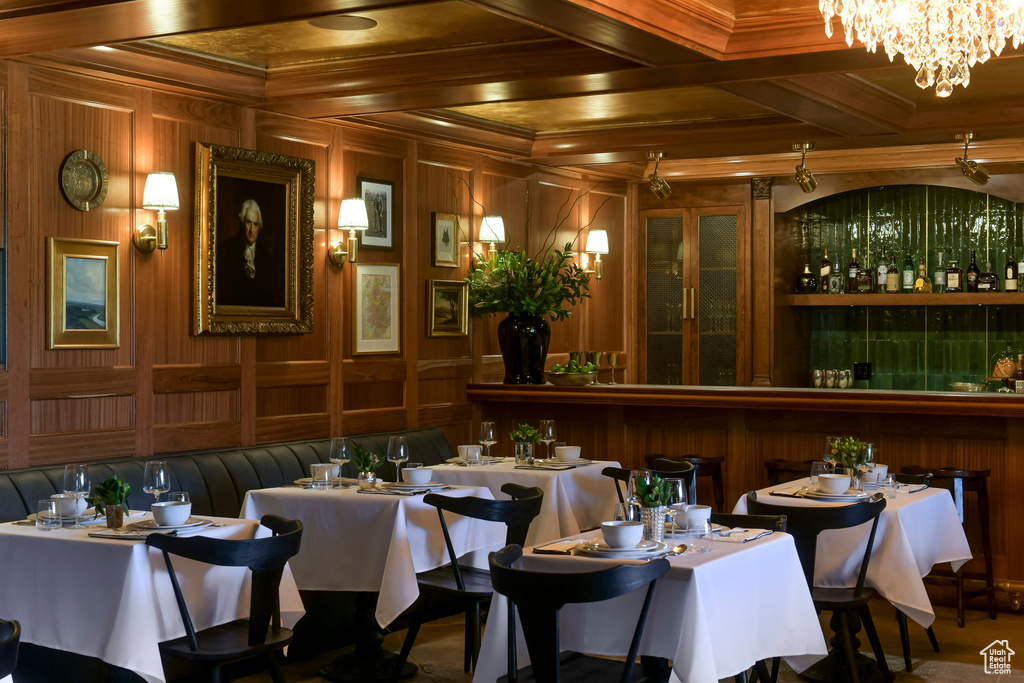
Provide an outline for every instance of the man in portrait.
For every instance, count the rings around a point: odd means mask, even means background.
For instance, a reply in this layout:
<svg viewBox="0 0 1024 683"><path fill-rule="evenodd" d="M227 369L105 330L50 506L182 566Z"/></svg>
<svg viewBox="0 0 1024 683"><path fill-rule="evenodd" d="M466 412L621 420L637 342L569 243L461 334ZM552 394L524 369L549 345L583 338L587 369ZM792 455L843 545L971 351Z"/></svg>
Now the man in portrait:
<svg viewBox="0 0 1024 683"><path fill-rule="evenodd" d="M264 229L262 212L256 200L250 198L243 202L238 214L239 225L237 233L217 246L217 303L224 305L261 306L284 306L284 297L282 264L275 262L271 241L265 234L261 240L261 233Z"/></svg>

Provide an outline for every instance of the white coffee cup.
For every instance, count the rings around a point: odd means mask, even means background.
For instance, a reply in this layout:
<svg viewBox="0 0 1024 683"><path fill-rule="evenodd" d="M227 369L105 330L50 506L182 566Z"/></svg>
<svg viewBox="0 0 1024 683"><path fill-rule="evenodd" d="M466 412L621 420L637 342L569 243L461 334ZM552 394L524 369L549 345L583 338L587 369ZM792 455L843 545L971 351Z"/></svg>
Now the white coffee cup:
<svg viewBox="0 0 1024 683"><path fill-rule="evenodd" d="M179 526L185 524L191 514L192 502L170 501L156 502L152 504L152 515L159 526Z"/></svg>
<svg viewBox="0 0 1024 683"><path fill-rule="evenodd" d="M87 507L87 503L84 498L80 498L72 494L66 494L63 493L50 495L50 499L55 502L57 514L63 518L70 518L83 515Z"/></svg>
<svg viewBox="0 0 1024 683"><path fill-rule="evenodd" d="M402 468L402 478L404 482L419 485L428 484L431 480L432 472L431 468L418 467L416 468Z"/></svg>
<svg viewBox="0 0 1024 683"><path fill-rule="evenodd" d="M870 470L865 472L864 483L878 483L884 481L888 473L888 466L884 464L868 463L867 466Z"/></svg>
<svg viewBox="0 0 1024 683"><path fill-rule="evenodd" d="M643 538L643 523L635 521L607 521L602 523L602 533L605 543L612 548L623 549L636 547Z"/></svg>
<svg viewBox="0 0 1024 683"><path fill-rule="evenodd" d="M555 448L555 456L558 461L563 462L571 462L579 459L581 450L581 447L577 446L560 446Z"/></svg>
<svg viewBox="0 0 1024 683"><path fill-rule="evenodd" d="M465 462L478 461L482 458L482 445L460 445L457 447L460 459L461 457Z"/></svg>
<svg viewBox="0 0 1024 683"><path fill-rule="evenodd" d="M712 511L711 506L705 505L687 505L684 510L684 520L676 520L681 526L685 527L690 525L694 522L704 522L709 520Z"/></svg>
<svg viewBox="0 0 1024 683"><path fill-rule="evenodd" d="M819 474L818 479L820 489L826 493L835 494L842 494L846 493L850 485L850 474Z"/></svg>

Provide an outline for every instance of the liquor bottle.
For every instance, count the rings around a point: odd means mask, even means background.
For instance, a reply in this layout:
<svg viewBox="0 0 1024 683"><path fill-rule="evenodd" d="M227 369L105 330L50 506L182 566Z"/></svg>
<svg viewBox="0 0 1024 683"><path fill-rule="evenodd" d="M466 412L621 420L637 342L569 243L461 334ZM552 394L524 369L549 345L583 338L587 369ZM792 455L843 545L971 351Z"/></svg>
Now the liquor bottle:
<svg viewBox="0 0 1024 683"><path fill-rule="evenodd" d="M859 270L856 277L856 288L857 293L872 293L874 290L874 281L875 273L870 266L869 257L865 257L864 267Z"/></svg>
<svg viewBox="0 0 1024 683"><path fill-rule="evenodd" d="M886 294L897 294L899 291L899 268L896 267L896 252L893 252L889 257L889 268L886 272Z"/></svg>
<svg viewBox="0 0 1024 683"><path fill-rule="evenodd" d="M991 271L991 261L986 261L986 269L978 277L977 288L978 292L998 292L999 283L997 275Z"/></svg>
<svg viewBox="0 0 1024 683"><path fill-rule="evenodd" d="M951 293L956 293L963 292L963 272L958 266L958 260L952 259L946 271L946 287L945 291Z"/></svg>
<svg viewBox="0 0 1024 683"><path fill-rule="evenodd" d="M910 251L908 248L906 255L901 271L901 283L900 288L902 293L912 293L914 288L915 270L913 259Z"/></svg>
<svg viewBox="0 0 1024 683"><path fill-rule="evenodd" d="M931 293L933 288L931 280L926 276L926 267L924 263L918 265L918 272L917 277L915 280L913 291L915 293Z"/></svg>
<svg viewBox="0 0 1024 683"><path fill-rule="evenodd" d="M1014 247L1011 245L1011 250L1007 258L1007 262L1005 270L1005 292L1018 291L1018 266L1014 256Z"/></svg>
<svg viewBox="0 0 1024 683"><path fill-rule="evenodd" d="M881 253L877 270L876 285L876 291L880 293L884 293L886 289L888 266L885 256L885 250L883 246Z"/></svg>
<svg viewBox="0 0 1024 683"><path fill-rule="evenodd" d="M846 275L838 258L829 277L828 288L828 294L841 294L845 292Z"/></svg>
<svg viewBox="0 0 1024 683"><path fill-rule="evenodd" d="M825 248L819 268L819 279L821 286L821 293L825 294L830 293L828 284L832 271L832 263L829 259L828 254L828 249Z"/></svg>
<svg viewBox="0 0 1024 683"><path fill-rule="evenodd" d="M966 270L965 285L966 285L965 290L968 292L978 292L978 278L980 272L976 263L975 251L971 250L971 262Z"/></svg>
<svg viewBox="0 0 1024 683"><path fill-rule="evenodd" d="M1014 383L1015 393L1020 394L1024 394L1024 354L1018 354L1017 363L1017 368L1014 375Z"/></svg>
<svg viewBox="0 0 1024 683"><path fill-rule="evenodd" d="M946 289L946 265L943 251L937 251L937 260L935 270L933 277L933 292L938 293L944 292Z"/></svg>
<svg viewBox="0 0 1024 683"><path fill-rule="evenodd" d="M846 291L849 293L858 293L858 275L860 271L860 266L857 260L857 250L852 248L852 259L848 266L847 273L847 282Z"/></svg>
<svg viewBox="0 0 1024 683"><path fill-rule="evenodd" d="M806 294L813 294L817 291L818 285L818 279L810 269L809 263L805 263L804 270L798 279L797 288L797 293Z"/></svg>

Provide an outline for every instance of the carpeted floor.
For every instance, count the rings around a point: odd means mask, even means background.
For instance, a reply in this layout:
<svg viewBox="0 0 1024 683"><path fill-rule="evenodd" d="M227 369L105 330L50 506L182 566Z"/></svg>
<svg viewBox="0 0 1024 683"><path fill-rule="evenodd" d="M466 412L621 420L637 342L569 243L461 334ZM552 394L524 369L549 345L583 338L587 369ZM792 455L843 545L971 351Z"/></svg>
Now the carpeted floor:
<svg viewBox="0 0 1024 683"><path fill-rule="evenodd" d="M878 601L872 604L872 612L890 668L895 672L897 682L925 681L967 683L1004 683L1008 681L1024 681L1024 614L1000 614L996 621L989 620L986 611L968 610L966 627L962 630L956 626L955 609L938 606L934 629L941 648L941 653L933 653L923 628L911 623L910 631L913 673L905 672L894 610L888 603ZM455 619L426 625L420 632L411 659L421 667L420 673L411 680L420 683L453 682L468 683L473 679L462 670L464 629L462 621ZM1008 640L1010 648L1020 653L1011 659L1013 674L997 676L984 674L980 650L995 640ZM338 652L329 652L309 661L286 664L284 670L287 680L294 683L325 681L317 675L320 668L336 656ZM384 646L397 652L405 635L404 631L388 636ZM783 683L802 680L783 663L779 678ZM244 678L245 683L264 683L270 680L266 674ZM860 650L868 655L870 648L865 637ZM823 616L823 627L827 635L827 615Z"/></svg>

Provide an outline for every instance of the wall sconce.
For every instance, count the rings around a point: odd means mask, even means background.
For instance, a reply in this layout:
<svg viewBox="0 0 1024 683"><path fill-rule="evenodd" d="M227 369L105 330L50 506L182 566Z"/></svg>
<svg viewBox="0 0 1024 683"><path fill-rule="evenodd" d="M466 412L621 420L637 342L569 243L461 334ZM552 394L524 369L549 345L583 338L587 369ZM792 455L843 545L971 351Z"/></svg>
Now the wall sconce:
<svg viewBox="0 0 1024 683"><path fill-rule="evenodd" d="M661 199L666 199L670 196L672 191L670 185L661 177L657 174L658 165L663 155L662 152L656 152L652 151L648 153L647 158L655 161L655 167L653 172L648 177L651 191Z"/></svg>
<svg viewBox="0 0 1024 683"><path fill-rule="evenodd" d="M792 150L801 152L801 162L796 168L796 172L795 177L801 190L806 193L811 193L817 188L817 182L812 173L806 168L805 163L806 152L815 150L815 144L807 141L800 143L793 143Z"/></svg>
<svg viewBox="0 0 1024 683"><path fill-rule="evenodd" d="M479 236L479 241L483 243L489 243L489 247L488 258L494 253L496 243L504 243L506 239L504 226L502 217L493 215L491 216L485 216L483 219Z"/></svg>
<svg viewBox="0 0 1024 683"><path fill-rule="evenodd" d="M332 242L328 251L329 262L338 267L342 267L347 261L357 262L358 241L356 235L356 231L364 231L368 229L368 216L364 200L359 198L343 199L340 210L337 229L344 230L349 230L348 247L347 251L344 243L340 240Z"/></svg>
<svg viewBox="0 0 1024 683"><path fill-rule="evenodd" d="M956 134L956 140L964 140L964 153L962 158L958 157L954 160L962 171L963 175L976 185L982 186L988 183L990 179L990 173L982 166L976 162L967 160L969 143L973 140L974 136L973 132L969 131L961 134Z"/></svg>
<svg viewBox="0 0 1024 683"><path fill-rule="evenodd" d="M147 224L137 226L133 241L137 249L143 253L150 253L156 249L163 251L167 248L167 229L168 225L165 211L179 209L179 201L174 174L170 172L156 172L148 175L143 194L143 208L149 210L158 210L156 228Z"/></svg>
<svg viewBox="0 0 1024 683"><path fill-rule="evenodd" d="M594 254L595 256L593 271L597 280L603 279L603 264L600 256L609 254L608 247L608 243L607 232L602 229L591 229L588 234L585 251L589 254Z"/></svg>

